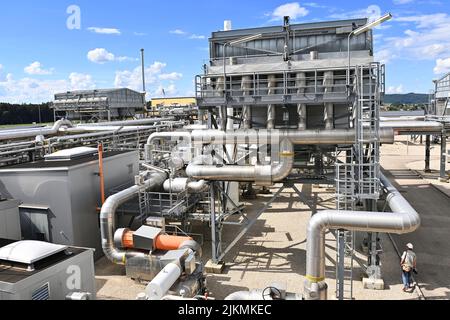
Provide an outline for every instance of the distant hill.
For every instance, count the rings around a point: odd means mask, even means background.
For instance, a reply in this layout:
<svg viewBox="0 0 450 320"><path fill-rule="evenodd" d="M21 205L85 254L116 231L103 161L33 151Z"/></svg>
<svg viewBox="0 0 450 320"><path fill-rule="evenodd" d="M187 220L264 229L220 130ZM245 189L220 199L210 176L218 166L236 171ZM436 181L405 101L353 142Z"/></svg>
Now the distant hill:
<svg viewBox="0 0 450 320"><path fill-rule="evenodd" d="M423 94L410 93L406 94L386 94L384 98L384 102L387 104L425 104L429 103L429 95L427 94Z"/></svg>

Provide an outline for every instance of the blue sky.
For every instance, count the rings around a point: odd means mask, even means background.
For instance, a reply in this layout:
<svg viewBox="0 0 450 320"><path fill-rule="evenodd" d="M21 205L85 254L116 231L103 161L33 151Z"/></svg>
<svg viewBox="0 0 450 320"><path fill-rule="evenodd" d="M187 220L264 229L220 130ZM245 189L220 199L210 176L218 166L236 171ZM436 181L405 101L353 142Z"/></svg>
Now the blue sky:
<svg viewBox="0 0 450 320"><path fill-rule="evenodd" d="M450 70L450 3L444 0L409 0L359 1L313 0L299 1L259 0L172 1L146 0L109 1L65 0L16 0L1 2L0 11L0 101L13 102L39 102L51 100L53 93L59 91L124 86L139 90L141 86L139 64L140 48L146 48L146 69L149 98L161 95L162 89L169 95L193 95L193 78L202 72L202 65L208 60L208 39L211 32L223 29L223 20L232 20L234 28L280 25L282 16L287 13L297 22L325 21L376 15L391 12L395 18L375 31L375 45L377 59L387 63L387 85L389 93L428 92L431 88L433 79ZM73 5L79 8L80 20L75 14L79 11L67 10Z"/></svg>

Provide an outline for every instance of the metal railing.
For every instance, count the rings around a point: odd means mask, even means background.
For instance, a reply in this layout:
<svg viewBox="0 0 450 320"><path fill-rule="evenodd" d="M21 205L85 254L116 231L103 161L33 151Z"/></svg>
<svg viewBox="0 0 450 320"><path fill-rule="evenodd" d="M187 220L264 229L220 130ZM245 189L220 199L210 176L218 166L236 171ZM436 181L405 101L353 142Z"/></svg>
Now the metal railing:
<svg viewBox="0 0 450 320"><path fill-rule="evenodd" d="M310 70L306 71L288 72L284 71L262 74L258 73L234 75L227 75L224 82L224 77L219 75L209 76L196 76L196 97L200 99L224 97L237 98L247 96L277 96L305 94L322 95L327 93L340 94L347 94L346 73L341 71L333 73L333 84L325 84L326 77L323 70ZM296 76L301 73L305 73L305 77L300 78ZM268 78L272 75L276 77L273 80Z"/></svg>

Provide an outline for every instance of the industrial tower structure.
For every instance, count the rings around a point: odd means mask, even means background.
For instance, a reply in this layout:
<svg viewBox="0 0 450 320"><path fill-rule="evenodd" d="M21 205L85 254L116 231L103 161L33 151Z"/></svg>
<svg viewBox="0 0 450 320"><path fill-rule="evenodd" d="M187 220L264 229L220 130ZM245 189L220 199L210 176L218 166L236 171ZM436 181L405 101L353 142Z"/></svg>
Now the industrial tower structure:
<svg viewBox="0 0 450 320"><path fill-rule="evenodd" d="M374 62L372 30L368 29L356 34L355 30L367 25L367 19L361 19L290 25L289 17L285 17L283 26L214 32L210 40L210 64L205 67L205 73L196 78L196 94L201 115L206 114L209 129L219 129L229 132L244 130L281 130L288 133L315 130L332 134L337 130L347 130L353 134L352 139L343 144L306 142L294 146L294 170L282 180L283 186L274 198L278 196L284 187L292 187L298 193L300 201L309 203L294 184L335 184L337 210L376 210L376 204L380 196L380 177L379 148L381 143L379 116L380 103L384 90L384 66ZM340 229L336 234L337 244L337 297L341 299L352 297L353 234ZM244 153L246 163L259 163L265 160L258 154L266 147L263 143L235 144L230 148L228 140L225 155L221 161L226 165L234 166ZM369 257L367 273L371 279L381 279L380 260L380 246L377 234L369 234L366 241L369 251ZM219 217L211 220L219 222L211 228L216 231L213 258L218 262L223 252L220 241L220 235L223 208ZM217 182L221 190L230 190L230 184ZM212 188L212 196L217 192Z"/></svg>

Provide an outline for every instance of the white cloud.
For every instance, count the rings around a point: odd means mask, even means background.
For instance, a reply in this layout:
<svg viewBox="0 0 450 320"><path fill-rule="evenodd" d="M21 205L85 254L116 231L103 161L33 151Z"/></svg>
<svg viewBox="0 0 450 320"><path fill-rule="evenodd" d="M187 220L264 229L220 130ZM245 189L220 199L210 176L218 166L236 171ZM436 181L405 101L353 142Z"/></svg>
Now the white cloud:
<svg viewBox="0 0 450 320"><path fill-rule="evenodd" d="M100 34L115 35L121 35L121 31L119 29L115 28L105 28L93 27L89 27L88 30L94 33Z"/></svg>
<svg viewBox="0 0 450 320"><path fill-rule="evenodd" d="M171 72L173 73L161 74L159 75L159 79L162 80L170 80L174 81L182 79L183 75L183 74L175 72Z"/></svg>
<svg viewBox="0 0 450 320"><path fill-rule="evenodd" d="M115 55L107 51L106 49L102 48L97 48L88 52L87 57L90 61L95 63L102 64L115 60Z"/></svg>
<svg viewBox="0 0 450 320"><path fill-rule="evenodd" d="M184 35L188 33L180 29L177 29L170 31L171 34Z"/></svg>
<svg viewBox="0 0 450 320"><path fill-rule="evenodd" d="M438 25L442 23L448 23L448 15L445 13L437 13L435 14L423 15L407 16L395 18L395 21L400 22L409 22L416 23L419 29L420 28L426 28Z"/></svg>
<svg viewBox="0 0 450 320"><path fill-rule="evenodd" d="M381 8L377 5L371 5L366 8L356 10L352 11L344 11L330 15L329 18L342 20L353 19L368 18L369 21L373 21L381 17L382 13L382 12ZM382 29L389 28L385 26L387 25L380 25L376 27L374 28L376 29Z"/></svg>
<svg viewBox="0 0 450 320"><path fill-rule="evenodd" d="M109 52L104 48L97 48L88 52L87 57L91 62L99 64L103 64L108 62L117 61L121 62L130 61L139 61L137 60L139 59L125 56L115 56L113 53Z"/></svg>
<svg viewBox="0 0 450 320"><path fill-rule="evenodd" d="M390 51L392 50L386 49L381 49L383 50L376 51L375 54L375 60L384 64L387 64L392 60L398 57Z"/></svg>
<svg viewBox="0 0 450 320"><path fill-rule="evenodd" d="M387 94L400 94L404 93L404 89L403 85L400 85L396 87L394 86L390 86L386 91Z"/></svg>
<svg viewBox="0 0 450 320"><path fill-rule="evenodd" d="M273 21L282 20L284 16L290 16L292 20L296 20L298 18L304 17L308 15L309 11L305 8L300 6L300 3L296 2L291 2L293 3L287 3L278 7L270 14L272 17L271 21Z"/></svg>
<svg viewBox="0 0 450 320"><path fill-rule="evenodd" d="M413 0L394 0L394 2L393 0L394 4L398 5L407 4L415 1Z"/></svg>
<svg viewBox="0 0 450 320"><path fill-rule="evenodd" d="M192 34L189 38L189 39L202 40L206 39L206 36L202 35L200 35Z"/></svg>
<svg viewBox="0 0 450 320"><path fill-rule="evenodd" d="M141 67L137 67L132 70L118 71L116 72L115 81L115 87L126 87L135 90L142 90L142 72ZM146 83L150 85L157 83L157 76L161 74L162 70L166 67L165 63L160 62L156 61L150 66L145 68Z"/></svg>
<svg viewBox="0 0 450 320"><path fill-rule="evenodd" d="M120 62L131 61L129 62L134 61L139 61L139 59L138 58L134 58L126 56L119 56L115 58L115 60Z"/></svg>
<svg viewBox="0 0 450 320"><path fill-rule="evenodd" d="M450 58L445 58L447 59L437 59L436 61L436 65L434 69L435 74L441 74L445 73L450 72Z"/></svg>
<svg viewBox="0 0 450 320"><path fill-rule="evenodd" d="M417 61L442 59L448 57L444 55L450 51L450 24L448 23L450 16L445 13L437 13L430 15L402 16L394 19L394 22L406 24L407 28L401 36L392 37L383 39L383 44L379 49L389 51L393 57L400 57L403 59L408 59Z"/></svg>
<svg viewBox="0 0 450 320"><path fill-rule="evenodd" d="M69 76L71 90L84 90L93 89L96 87L91 75L72 72Z"/></svg>
<svg viewBox="0 0 450 320"><path fill-rule="evenodd" d="M53 80L45 80L29 78L28 77L16 80L12 74L8 74L4 80L0 80L0 101L12 103L39 103L52 101L55 93L81 89L92 89L96 87L91 75L76 73L75 72L70 74L67 79Z"/></svg>
<svg viewBox="0 0 450 320"><path fill-rule="evenodd" d="M50 75L53 73L53 69L46 70L41 67L43 67L41 63L37 61L30 64L30 65L24 68L24 72L30 75Z"/></svg>
<svg viewBox="0 0 450 320"><path fill-rule="evenodd" d="M176 85L173 81L177 81L181 79L183 75L180 73L175 72L169 73L163 73L163 71L167 66L167 64L162 62L157 61L145 68L146 85L147 93L149 98L156 96L162 96L163 94L162 90L164 90L167 96L172 96L178 94L178 91ZM117 71L115 78L115 87L124 87L139 91L142 90L142 76L140 67L136 67L135 69L129 70ZM168 80L171 82L167 85L163 84L162 81L166 81Z"/></svg>
<svg viewBox="0 0 450 320"><path fill-rule="evenodd" d="M195 34L192 34L186 31L180 29L176 29L174 30L169 31L170 34L173 34L187 37L188 39L195 40L205 40L207 36Z"/></svg>

